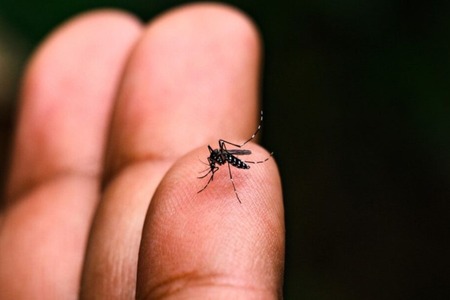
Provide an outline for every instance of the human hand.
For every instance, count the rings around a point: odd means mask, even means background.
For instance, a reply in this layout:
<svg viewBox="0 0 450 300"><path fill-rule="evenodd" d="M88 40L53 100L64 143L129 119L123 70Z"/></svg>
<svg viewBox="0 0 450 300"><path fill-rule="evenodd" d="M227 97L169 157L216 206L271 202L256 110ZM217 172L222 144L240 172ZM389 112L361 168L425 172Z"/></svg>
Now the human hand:
<svg viewBox="0 0 450 300"><path fill-rule="evenodd" d="M242 298L267 299L280 297L284 259L284 218L279 174L273 159L247 170L231 170L242 204L235 197L226 166L220 169L207 189L197 194L206 182L197 178L209 154L206 144L216 147L218 138L239 142L246 140L256 129L259 111L257 103L260 55L259 37L250 21L234 10L221 5L194 4L168 12L145 27L133 17L118 11L99 11L82 15L62 26L43 43L29 64L23 84L19 117L10 176L7 188L7 206L0 219L0 299L72 299L76 298L139 299L167 298L214 299ZM268 157L268 153L257 145L248 143L256 159Z"/></svg>

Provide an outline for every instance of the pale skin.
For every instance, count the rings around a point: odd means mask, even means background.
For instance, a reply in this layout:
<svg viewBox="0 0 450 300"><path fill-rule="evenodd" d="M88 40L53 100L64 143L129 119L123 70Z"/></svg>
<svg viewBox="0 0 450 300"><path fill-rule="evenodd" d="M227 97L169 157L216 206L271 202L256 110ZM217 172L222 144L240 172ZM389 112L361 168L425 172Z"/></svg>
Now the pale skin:
<svg viewBox="0 0 450 300"><path fill-rule="evenodd" d="M222 166L207 189L197 194L209 178L197 179L209 154L208 143L215 149L220 138L237 143L247 140L257 127L259 118L258 91L261 54L259 34L249 19L232 8L215 4L195 4L169 11L146 25L127 13L108 10L86 13L65 23L46 39L31 59L24 76L5 207L0 216L0 299L233 299L272 299L281 297L284 260L284 217L280 179L274 158L245 170L231 169L242 204L238 203L229 179L227 166ZM260 160L270 156L267 151L253 143L244 146L253 152L249 160Z"/></svg>

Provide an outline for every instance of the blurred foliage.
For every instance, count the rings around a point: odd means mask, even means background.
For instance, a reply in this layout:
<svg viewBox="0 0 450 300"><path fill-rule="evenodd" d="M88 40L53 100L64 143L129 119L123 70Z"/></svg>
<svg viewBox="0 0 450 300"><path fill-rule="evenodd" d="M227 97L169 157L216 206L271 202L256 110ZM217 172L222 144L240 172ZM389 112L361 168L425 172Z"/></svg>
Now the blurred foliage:
<svg viewBox="0 0 450 300"><path fill-rule="evenodd" d="M275 154L283 179L286 206L287 250L285 289L287 299L444 299L450 275L446 258L450 250L445 242L450 228L448 219L450 192L450 46L450 5L447 1L354 0L332 1L317 0L293 1L243 1L225 2L239 7L253 18L261 30L265 46L265 67L262 87L265 112L264 142ZM34 45L60 23L77 13L95 8L112 7L125 9L146 20L169 8L187 1L131 1L83 0L67 2L41 2L22 0L1 0L0 14Z"/></svg>

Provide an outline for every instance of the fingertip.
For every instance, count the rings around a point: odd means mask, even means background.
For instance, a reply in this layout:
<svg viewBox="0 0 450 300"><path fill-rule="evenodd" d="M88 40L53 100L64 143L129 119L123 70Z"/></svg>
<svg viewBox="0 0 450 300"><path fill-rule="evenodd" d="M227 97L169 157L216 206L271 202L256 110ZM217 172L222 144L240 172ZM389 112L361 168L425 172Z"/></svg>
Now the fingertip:
<svg viewBox="0 0 450 300"><path fill-rule="evenodd" d="M249 16L234 7L221 3L190 3L171 10L157 18L150 24L148 33L152 38L153 48L166 50L163 57L171 56L171 63L181 70L180 74L195 82L193 91L181 89L180 93L187 95L191 94L196 97L189 99L190 104L198 110L197 116L202 116L201 112L206 110L208 118L200 121L211 121L211 116L228 114L228 122L232 123L239 120L243 128L253 128L255 119L244 122L242 116L252 115L257 111L262 45L259 30ZM168 72L171 80L176 74ZM217 93L210 96L211 89ZM183 81L180 77L177 83ZM210 97L214 95L214 102ZM235 109L239 104L239 110Z"/></svg>
<svg viewBox="0 0 450 300"><path fill-rule="evenodd" d="M116 77L126 60L128 53L142 31L142 26L136 17L123 11L111 9L103 9L83 13L72 18L62 24L57 28L41 43L32 56L25 73L21 97L24 102L37 102L42 105L49 105L53 102L62 103L81 93L97 87L101 82L105 90L111 90L111 82L105 81L111 77ZM102 93L97 93L98 102L105 98ZM110 71L106 72L105 64L108 64ZM54 112L49 107L48 112ZM114 87L113 92L117 92Z"/></svg>
<svg viewBox="0 0 450 300"><path fill-rule="evenodd" d="M198 285L211 287L216 293L228 293L237 291L279 296L281 287L284 262L284 218L280 180L276 164L272 159L245 170L231 169L242 204L237 199L230 181L227 165L222 165L209 186L203 192L197 193L205 185L209 178L197 179L198 173L206 167L198 161L208 156L208 150L204 147L195 150L176 162L174 166L166 175L152 200L145 224L140 253L138 271L138 298L143 295L157 297L167 293L180 293L196 291ZM253 153L252 157L264 159L270 154L258 145L249 145ZM180 290L174 288L181 285L187 287Z"/></svg>
<svg viewBox="0 0 450 300"><path fill-rule="evenodd" d="M104 55L111 56L112 64L116 58L112 53L117 52L123 52L122 48L127 47L134 40L143 28L136 17L123 11L111 9L103 9L80 14L65 22L49 35L36 50L30 61L29 65L26 71L23 92L25 98L29 92L34 95L42 93L48 93L50 87L60 91L56 83L67 83L57 77L67 80L67 76L76 76L88 73L91 83L95 81L88 66L98 67L100 65L92 63L93 58Z"/></svg>
<svg viewBox="0 0 450 300"><path fill-rule="evenodd" d="M189 55L195 55L195 51L204 58L207 57L214 60L216 67L229 68L231 63L233 67L242 68L238 65L243 63L252 64L252 67L259 63L261 48L261 36L256 25L250 17L236 8L223 3L190 3L175 8L164 13L150 23L148 29L148 34L154 36L152 41L157 47L160 45L167 45L168 41L173 48L172 52L181 50L190 51ZM184 47L187 49L179 49L179 47ZM229 55L234 53L234 57ZM182 55L183 51L178 54ZM208 64L213 63L208 61Z"/></svg>
<svg viewBox="0 0 450 300"><path fill-rule="evenodd" d="M258 28L250 17L243 12L232 6L222 3L190 3L175 8L161 15L151 23L151 27L158 27L158 31L164 31L161 29L166 28L169 33L179 33L179 30L183 31L188 34L197 31L199 27L205 34L206 39L210 36L209 32L214 32L224 38L224 42L232 42L233 38L235 43L231 43L230 47L238 47L245 46L246 50L260 50L261 44L261 40ZM185 38L181 35L180 38Z"/></svg>
<svg viewBox="0 0 450 300"><path fill-rule="evenodd" d="M174 205L179 205L183 210L185 206L189 207L194 204L212 206L207 208L220 207L220 203L232 207L239 204L238 196L245 210L254 211L275 211L282 213L283 208L281 183L278 168L273 154L257 144L249 142L246 146L252 153L248 156L235 156L250 167L249 169L239 169L231 165L228 170L228 164L216 165L219 169L215 172L213 180L207 184L211 176L210 167L207 162L210 154L206 146L199 147L178 160L167 173L157 189L153 202L161 201L168 205L167 201L162 200L168 191ZM237 196L234 190L231 177L236 188ZM211 144L213 149L218 147Z"/></svg>

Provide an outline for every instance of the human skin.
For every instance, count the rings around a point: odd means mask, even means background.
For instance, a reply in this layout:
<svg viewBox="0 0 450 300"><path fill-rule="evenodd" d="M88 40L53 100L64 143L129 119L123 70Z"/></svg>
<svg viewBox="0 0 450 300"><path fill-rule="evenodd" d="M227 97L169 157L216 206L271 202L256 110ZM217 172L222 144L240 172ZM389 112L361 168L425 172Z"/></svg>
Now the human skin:
<svg viewBox="0 0 450 300"><path fill-rule="evenodd" d="M239 143L249 139L259 122L258 91L261 54L260 36L251 21L235 9L220 4L192 4L171 10L145 25L125 12L105 10L86 13L65 23L45 40L31 59L24 76L5 207L0 216L0 299L7 299L181 299L271 299L281 297L284 260L284 216L280 178L274 158L245 170L232 169L234 181L242 203L236 199L226 165L222 166L207 189L197 194L209 178L197 179L209 154L207 144L216 149L219 138ZM267 151L252 142L245 146L253 151L250 159L260 160L269 156Z"/></svg>

